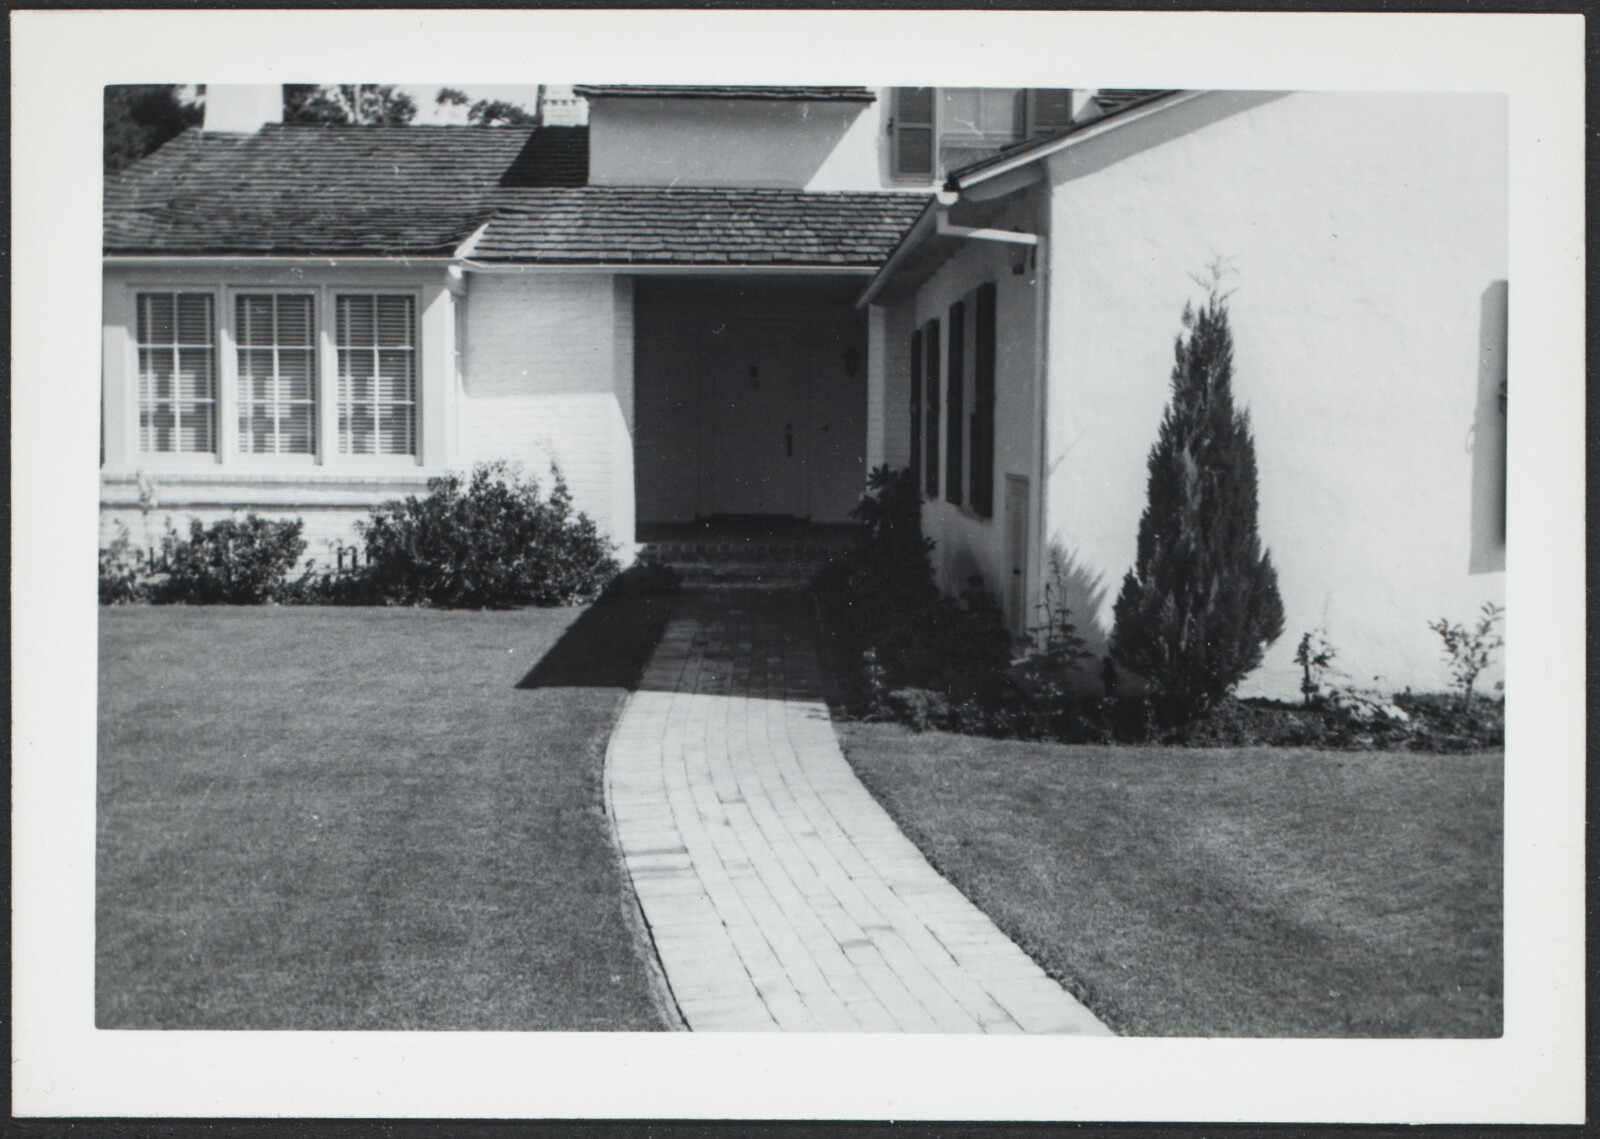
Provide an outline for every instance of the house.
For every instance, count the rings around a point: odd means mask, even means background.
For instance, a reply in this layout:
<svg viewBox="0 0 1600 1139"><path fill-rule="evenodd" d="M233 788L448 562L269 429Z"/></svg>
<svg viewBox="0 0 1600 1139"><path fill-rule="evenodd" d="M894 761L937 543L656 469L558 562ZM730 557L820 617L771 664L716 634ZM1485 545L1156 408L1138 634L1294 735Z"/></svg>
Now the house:
<svg viewBox="0 0 1600 1139"><path fill-rule="evenodd" d="M1259 466L1259 531L1276 564L1286 612L1285 634L1241 691L1294 697L1300 676L1292 658L1300 634L1323 626L1354 682L1436 689L1449 681L1429 619L1465 620L1504 598L1508 106L1498 95L1150 91L1131 94L1062 130L955 170L863 294L898 356L882 393L886 460L920 468L926 494L922 518L946 589L979 574L1003 600L1016 630L1033 621L1055 550L1064 570L1058 584L1092 649L1103 650L1146 500L1146 461L1165 407L1180 314L1213 264L1224 268L1235 344L1235 400L1250 412Z"/></svg>
<svg viewBox="0 0 1600 1139"><path fill-rule="evenodd" d="M557 461L578 504L620 545L728 518L844 523L872 466L916 464L925 482L924 521L947 589L982 576L1020 634L1035 621L1057 547L1082 630L1103 644L1116 589L1133 558L1147 455L1165 400L1173 337L1196 274L1221 257L1235 270L1236 395L1252 411L1261 475L1261 531L1277 563L1290 622L1259 683L1293 694L1292 640L1324 624L1352 670L1433 689L1445 680L1427 618L1462 618L1503 595L1506 108L1494 96L1284 94L1137 90L579 85L539 127L296 127L273 122L277 92L210 87L208 121L106 182L102 533L121 523L145 538L166 519L247 512L303 517L313 556L329 561L372 507L481 460L512 459L538 476Z"/></svg>

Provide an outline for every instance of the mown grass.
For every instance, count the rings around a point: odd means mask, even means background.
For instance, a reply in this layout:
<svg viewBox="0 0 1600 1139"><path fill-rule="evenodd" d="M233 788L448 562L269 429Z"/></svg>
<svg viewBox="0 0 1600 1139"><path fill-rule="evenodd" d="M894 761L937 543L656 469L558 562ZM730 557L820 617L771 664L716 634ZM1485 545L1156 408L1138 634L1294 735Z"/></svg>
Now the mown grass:
<svg viewBox="0 0 1600 1139"><path fill-rule="evenodd" d="M593 607L484 613L398 609L137 607L104 609L101 616L95 1023L102 1028L613 1030L662 1028L642 946L627 913L632 900L604 816L600 777L604 747L626 689L661 633L667 599L632 598ZM610 668L602 676L534 665L544 659L589 660L594 642L603 645Z"/></svg>
<svg viewBox="0 0 1600 1139"><path fill-rule="evenodd" d="M1063 746L911 732L893 725L854 723L839 727L847 755L863 780L928 857L1005 931L1118 1031L1133 1035L1479 1037L1500 1035L1502 1023L1502 752L1455 755L1265 749Z"/></svg>

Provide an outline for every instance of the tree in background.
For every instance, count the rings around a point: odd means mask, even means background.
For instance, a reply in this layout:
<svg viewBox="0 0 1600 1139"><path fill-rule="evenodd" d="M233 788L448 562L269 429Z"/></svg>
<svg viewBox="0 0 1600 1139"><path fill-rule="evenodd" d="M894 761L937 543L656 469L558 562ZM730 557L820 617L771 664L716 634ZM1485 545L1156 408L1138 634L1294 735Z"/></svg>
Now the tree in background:
<svg viewBox="0 0 1600 1139"><path fill-rule="evenodd" d="M412 98L392 85L366 84L343 85L285 84L283 121L288 124L311 125L408 125L418 109Z"/></svg>
<svg viewBox="0 0 1600 1139"><path fill-rule="evenodd" d="M203 86L191 89L177 85L109 85L104 88L103 168L107 175L116 173L132 162L151 153L185 130L200 124L203 117Z"/></svg>
<svg viewBox="0 0 1600 1139"><path fill-rule="evenodd" d="M471 103L467 113L468 124L476 126L515 125L538 125L538 114L529 111L522 105L502 100L481 99ZM460 90L446 87L439 90L435 100L439 105L460 106L469 104L469 97Z"/></svg>
<svg viewBox="0 0 1600 1139"><path fill-rule="evenodd" d="M1270 554L1262 552L1257 529L1257 468L1247 412L1235 411L1232 394L1232 347L1226 295L1220 287L1224 269L1213 265L1206 303L1197 311L1186 304L1171 379L1172 394L1148 461L1148 501L1139 526L1135 567L1127 574L1114 609L1115 623L1109 647L1115 659L1150 680L1165 718L1178 723L1204 713L1262 662L1264 649L1283 633L1284 613Z"/></svg>

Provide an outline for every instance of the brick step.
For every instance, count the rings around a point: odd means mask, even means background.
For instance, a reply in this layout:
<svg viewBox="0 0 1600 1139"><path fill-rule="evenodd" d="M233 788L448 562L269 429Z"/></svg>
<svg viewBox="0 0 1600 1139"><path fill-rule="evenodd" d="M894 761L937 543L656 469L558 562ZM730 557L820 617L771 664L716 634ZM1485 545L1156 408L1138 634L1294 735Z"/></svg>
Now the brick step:
<svg viewBox="0 0 1600 1139"><path fill-rule="evenodd" d="M841 547L816 543L754 542L731 541L725 542L688 542L646 542L641 551L642 557L674 565L709 564L775 564L798 565L814 569L839 553Z"/></svg>

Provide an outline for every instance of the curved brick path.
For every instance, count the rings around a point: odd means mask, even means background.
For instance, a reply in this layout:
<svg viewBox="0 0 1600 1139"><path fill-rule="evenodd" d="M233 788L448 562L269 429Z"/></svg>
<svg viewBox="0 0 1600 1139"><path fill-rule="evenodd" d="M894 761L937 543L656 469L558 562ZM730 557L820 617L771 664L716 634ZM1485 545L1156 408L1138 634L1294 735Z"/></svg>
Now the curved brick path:
<svg viewBox="0 0 1600 1139"><path fill-rule="evenodd" d="M821 693L809 594L779 592L686 594L614 733L607 759L607 797L626 862L674 997L690 1028L698 1030L1062 1032L1108 1034L1109 1030L1026 956L929 864L858 781L838 748Z"/></svg>

